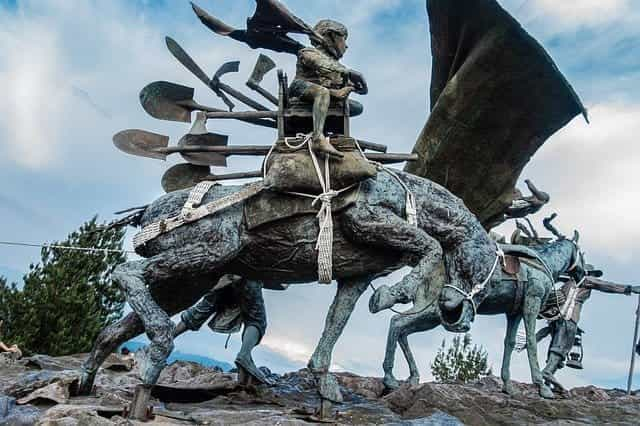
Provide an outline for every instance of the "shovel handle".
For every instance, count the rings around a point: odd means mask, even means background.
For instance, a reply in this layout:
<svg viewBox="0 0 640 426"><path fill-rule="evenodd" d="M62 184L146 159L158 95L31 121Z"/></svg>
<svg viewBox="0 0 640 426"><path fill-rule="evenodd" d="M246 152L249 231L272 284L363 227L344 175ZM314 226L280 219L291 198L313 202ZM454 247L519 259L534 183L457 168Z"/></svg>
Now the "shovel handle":
<svg viewBox="0 0 640 426"><path fill-rule="evenodd" d="M251 146L253 145L239 146L213 146L192 145L188 146L181 146L175 147L159 148L152 151L166 155L178 153L217 153L223 155L266 155L272 147L268 146L260 145Z"/></svg>
<svg viewBox="0 0 640 426"><path fill-rule="evenodd" d="M271 93L266 90L253 80L249 80L246 84L248 87L257 92L272 103L273 104L277 106L278 104L278 98Z"/></svg>
<svg viewBox="0 0 640 426"><path fill-rule="evenodd" d="M203 181L206 180L219 181L226 180L241 179L263 177L263 172L259 170L255 171L245 172L232 173L219 175L211 174L202 179Z"/></svg>
<svg viewBox="0 0 640 426"><path fill-rule="evenodd" d="M207 118L214 119L237 119L247 121L245 120L266 119L273 119L277 118L277 111L244 111L240 112L212 111L212 112L206 112Z"/></svg>

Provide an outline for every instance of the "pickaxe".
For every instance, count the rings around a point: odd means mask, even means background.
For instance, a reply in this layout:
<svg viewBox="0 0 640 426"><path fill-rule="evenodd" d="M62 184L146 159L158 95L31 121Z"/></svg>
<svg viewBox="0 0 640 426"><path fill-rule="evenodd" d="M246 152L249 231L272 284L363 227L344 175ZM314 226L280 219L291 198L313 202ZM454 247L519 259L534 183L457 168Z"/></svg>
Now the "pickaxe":
<svg viewBox="0 0 640 426"><path fill-rule="evenodd" d="M276 65L273 60L264 54L260 54L253 71L249 79L246 83L247 86L253 90L259 93L275 105L278 105L278 99L260 85L264 78L264 76L276 67Z"/></svg>
<svg viewBox="0 0 640 426"><path fill-rule="evenodd" d="M235 106L232 101L228 98L227 94L233 97L252 108L261 111L269 110L267 108L256 101L227 85L221 82L220 79L223 75L232 72L238 72L239 68L239 61L228 62L222 65L216 72L210 80L204 72L185 50L174 40L170 37L166 37L166 45L171 54L184 66L203 82L208 87L214 91L223 101L229 108L231 112Z"/></svg>

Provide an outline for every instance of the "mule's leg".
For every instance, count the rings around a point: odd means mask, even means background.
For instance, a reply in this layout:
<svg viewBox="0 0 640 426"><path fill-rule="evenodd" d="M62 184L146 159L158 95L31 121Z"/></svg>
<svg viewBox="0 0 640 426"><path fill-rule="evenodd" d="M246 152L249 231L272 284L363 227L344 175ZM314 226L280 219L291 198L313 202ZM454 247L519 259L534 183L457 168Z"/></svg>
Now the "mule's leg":
<svg viewBox="0 0 640 426"><path fill-rule="evenodd" d="M413 333L407 333L401 335L399 339L399 343L409 367L409 376L407 380L409 384L414 385L419 384L420 378L419 370L416 362L414 358L408 342L408 335Z"/></svg>
<svg viewBox="0 0 640 426"><path fill-rule="evenodd" d="M438 266L442 259L442 248L438 242L417 226L413 226L387 208L358 205L357 207L348 210L344 213L342 223L345 234L356 243L383 248L405 253L409 256L414 267L400 282L391 287L381 286L372 296L369 303L370 311L374 313L391 307L397 303L408 303L414 299L418 286L425 284L433 273L437 272Z"/></svg>
<svg viewBox="0 0 640 426"><path fill-rule="evenodd" d="M510 364L513 351L515 347L518 328L523 315L517 314L512 316L507 315L507 327L504 340L504 347L501 371L501 376L503 383L503 392L511 395L515 394L510 380Z"/></svg>
<svg viewBox="0 0 640 426"><path fill-rule="evenodd" d="M79 390L79 395L89 395L93 387L97 372L108 356L116 350L120 345L144 332L144 326L138 315L132 312L124 318L101 331L96 340L89 356L83 364ZM179 294L175 294L175 286L183 283L178 280L174 282L166 281L149 287L153 298L163 310L167 311L169 315L174 315L190 307L201 297L203 293L218 282L220 274L212 274L211 278L206 277L200 281L191 282L188 287L183 285Z"/></svg>
<svg viewBox="0 0 640 426"><path fill-rule="evenodd" d="M142 322L136 314L132 312L119 321L103 329L97 337L89 357L85 361L81 369L82 373L78 390L79 395L89 395L92 390L97 372L100 367L109 355L115 351L121 344L144 332L144 328Z"/></svg>
<svg viewBox="0 0 640 426"><path fill-rule="evenodd" d="M532 378L532 382L538 386L540 396L544 398L553 398L553 393L549 387L544 383L542 374L539 367L537 351L536 330L536 322L545 292L544 281L548 279L543 275L544 273L538 271L529 274L527 289L525 296L523 308L523 317L526 331L527 351L528 359ZM535 275L542 275L540 278Z"/></svg>
<svg viewBox="0 0 640 426"><path fill-rule="evenodd" d="M439 273L438 268L442 261L442 249L438 242L434 239L425 234L423 241L425 245L425 255L420 259L415 267L397 283L390 287L384 285L379 287L370 298L369 303L369 309L371 313L376 313L382 310L390 308L397 303L408 303L414 300L419 286L428 284L435 281L435 277Z"/></svg>
<svg viewBox="0 0 640 426"><path fill-rule="evenodd" d="M400 385L398 381L393 374L393 369L395 362L395 355L399 339L401 334L414 318L407 316L398 315L392 317L390 321L383 365L384 376L383 383L387 389L397 389Z"/></svg>
<svg viewBox="0 0 640 426"><path fill-rule="evenodd" d="M336 294L326 317L325 328L308 365L316 377L322 402L321 416L329 416L330 402L342 402L342 396L336 378L328 373L331 362L332 354L335 344L342 333L358 299L367 288L370 281L366 279L355 280L339 280Z"/></svg>
<svg viewBox="0 0 640 426"><path fill-rule="evenodd" d="M173 349L173 332L174 326L167 313L157 305L147 287L144 275L146 269L153 260L128 262L117 266L112 275L112 280L120 285L125 292L127 301L134 312L138 315L151 342L147 352L148 362L141 362L141 379L145 385L152 385L156 383L159 376L166 363L166 359Z"/></svg>
<svg viewBox="0 0 640 426"><path fill-rule="evenodd" d="M419 381L419 370L409 346L407 337L411 334L430 330L436 327L440 324L438 313L434 309L428 308L425 311L407 315L398 314L391 318L383 367L385 374L383 382L387 389L395 389L400 386L393 374L393 369L395 361L396 344L399 343L409 368L410 374L408 380L410 384L417 384Z"/></svg>

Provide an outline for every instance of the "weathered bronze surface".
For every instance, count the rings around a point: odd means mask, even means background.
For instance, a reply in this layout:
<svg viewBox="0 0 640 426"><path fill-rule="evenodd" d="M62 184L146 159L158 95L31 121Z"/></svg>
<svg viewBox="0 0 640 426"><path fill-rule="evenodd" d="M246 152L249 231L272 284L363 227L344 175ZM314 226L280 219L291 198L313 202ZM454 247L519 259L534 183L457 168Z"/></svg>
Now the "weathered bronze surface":
<svg viewBox="0 0 640 426"><path fill-rule="evenodd" d="M250 77L246 83L247 86L253 90L259 93L273 104L277 106L278 104L278 98L272 94L262 87L261 88L261 83L266 75L272 70L276 68L275 62L270 58L264 54L260 54L253 71Z"/></svg>
<svg viewBox="0 0 640 426"><path fill-rule="evenodd" d="M140 93L140 101L145 111L155 118L163 120L186 122L191 122L191 111L199 111L223 113L228 113L220 109L201 105L194 101L194 89L189 87L168 82L162 81L157 81L146 86ZM276 123L272 120L257 119L247 118L239 118L239 120L266 127L276 128Z"/></svg>
<svg viewBox="0 0 640 426"><path fill-rule="evenodd" d="M130 129L116 133L113 137L113 143L117 148L126 153L133 155L157 159L166 160L166 154L156 150L161 149L168 147L170 137L138 129Z"/></svg>
<svg viewBox="0 0 640 426"><path fill-rule="evenodd" d="M530 158L551 135L585 110L577 95L547 53L495 0L466 0L463 7L457 2L446 0L427 0L429 16L433 60L431 87L431 114L414 149L420 157L420 161L406 165L406 171L428 178L443 185L461 198L486 227L487 220L502 212L511 202L517 179Z"/></svg>

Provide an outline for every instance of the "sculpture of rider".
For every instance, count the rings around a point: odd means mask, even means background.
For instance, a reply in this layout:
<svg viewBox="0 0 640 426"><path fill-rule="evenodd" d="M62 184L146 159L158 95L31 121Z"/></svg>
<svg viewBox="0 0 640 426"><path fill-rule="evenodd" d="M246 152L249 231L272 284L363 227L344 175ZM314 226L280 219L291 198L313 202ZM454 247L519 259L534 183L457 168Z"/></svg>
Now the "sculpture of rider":
<svg viewBox="0 0 640 426"><path fill-rule="evenodd" d="M548 357L546 365L542 373L545 381L563 390L562 385L554 377L555 372L564 366L564 362L574 343L578 329L578 324L583 306L590 297L592 290L613 294L620 294L629 295L633 293L640 294L640 286L622 285L599 279L602 275L602 271L594 269L592 265L586 265L586 277L579 283L570 278L560 289L556 306L560 306L560 309L556 308L554 313L557 318L550 323L548 327L539 331L537 337L539 341L550 334L552 339L548 352Z"/></svg>
<svg viewBox="0 0 640 426"><path fill-rule="evenodd" d="M268 379L264 375L256 366L252 358L252 351L260 342L266 330L267 324L265 307L262 292L262 283L231 275L225 275L215 287L210 290L198 304L181 313L181 321L176 325L174 336L178 336L189 330L198 331L204 323L211 318L208 324L212 331L228 334L238 332L244 323L244 329L242 335L242 346L235 360L236 367L243 369L261 383L269 383Z"/></svg>
<svg viewBox="0 0 640 426"><path fill-rule="evenodd" d="M313 148L318 152L335 157L340 158L344 155L334 148L324 134L324 128L332 96L345 102L352 91L365 96L368 92L368 87L362 74L346 67L339 62L347 50L348 29L342 24L332 20L321 20L313 29L322 39L311 38L313 47L304 48L299 51L296 69L296 75L290 86L289 91L290 96L313 104ZM362 105L354 101L350 101L351 115L358 115L362 110Z"/></svg>

